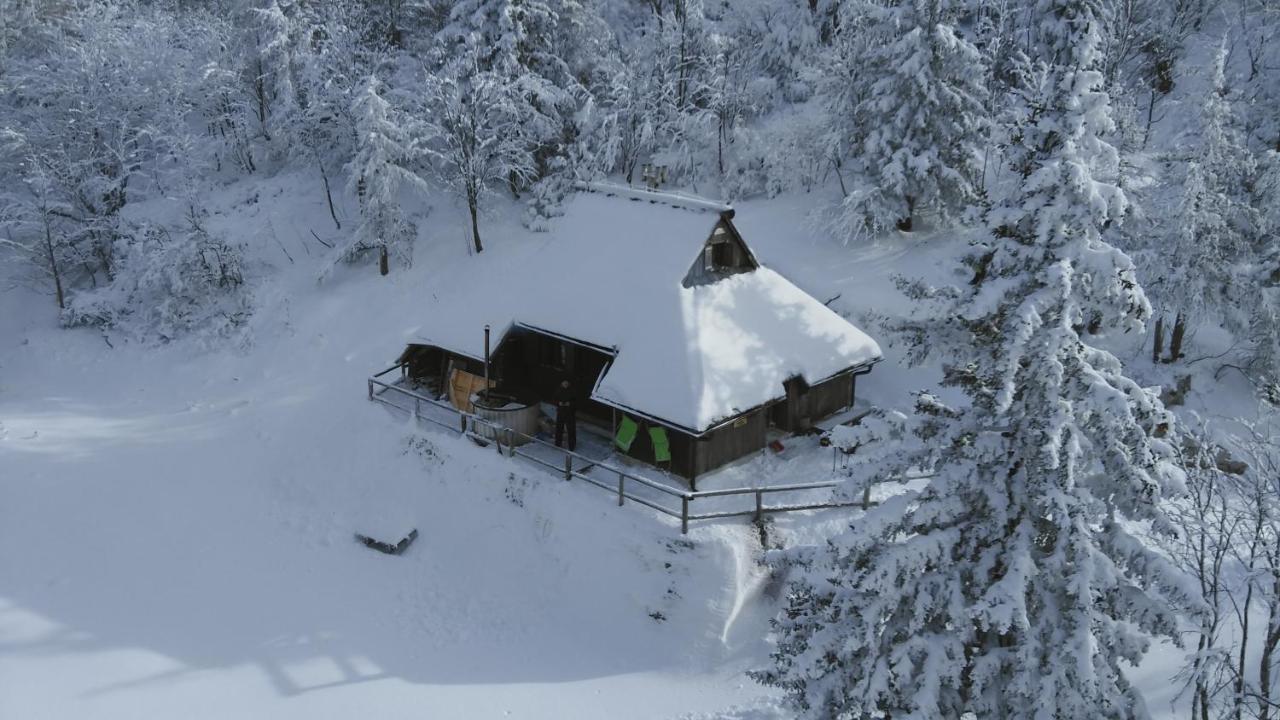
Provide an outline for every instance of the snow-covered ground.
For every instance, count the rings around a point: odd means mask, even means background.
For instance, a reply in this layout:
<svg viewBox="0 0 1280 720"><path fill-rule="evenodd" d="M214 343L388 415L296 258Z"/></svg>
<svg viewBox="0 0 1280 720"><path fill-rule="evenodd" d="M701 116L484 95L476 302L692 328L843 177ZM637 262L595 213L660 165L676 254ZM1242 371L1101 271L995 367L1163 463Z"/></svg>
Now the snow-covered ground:
<svg viewBox="0 0 1280 720"><path fill-rule="evenodd" d="M454 209L443 204L420 219L420 248L414 269L384 279L365 266L316 285L323 247L310 238L331 228L320 192L308 178L288 176L230 187L213 199L215 227L249 243L258 262L257 314L239 342L213 349L189 341L151 348L86 330L59 330L51 299L21 289L0 297L0 718L655 717L774 717L769 693L743 674L767 662L766 633L782 587L759 567L759 535L741 519L697 524L685 538L670 520L636 507L618 508L606 493L551 476L444 432L420 430L365 399L364 378L389 364L416 329L415 309L467 254ZM737 211L758 230L747 239L761 260L837 310L856 315L899 303L890 275L940 273L956 238L923 232L906 241L854 248L840 246L805 221L812 197L743 204ZM900 367L888 346L885 362L857 385L861 397L881 406L903 405L926 378ZM801 445L789 455L752 461L796 482L830 477L830 451ZM779 516L772 541L808 540L858 513L846 510ZM1156 715L1167 711L1177 652L1160 652L1136 674ZM402 557L382 556L354 542L354 532L395 540L414 527L421 535ZM488 221L489 253L503 253L503 230L516 222L504 214Z"/></svg>

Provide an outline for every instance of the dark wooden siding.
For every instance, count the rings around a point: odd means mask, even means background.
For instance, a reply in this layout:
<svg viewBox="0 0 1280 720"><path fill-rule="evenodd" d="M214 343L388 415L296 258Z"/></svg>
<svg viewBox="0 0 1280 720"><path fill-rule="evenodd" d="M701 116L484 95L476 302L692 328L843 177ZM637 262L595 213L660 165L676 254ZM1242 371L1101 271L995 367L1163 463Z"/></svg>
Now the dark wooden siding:
<svg viewBox="0 0 1280 720"><path fill-rule="evenodd" d="M740 237L727 222L721 220L716 226L690 267L683 281L683 287L709 284L734 274L749 272L756 269L757 265Z"/></svg>
<svg viewBox="0 0 1280 720"><path fill-rule="evenodd" d="M769 422L767 408L761 408L744 415L734 421L711 432L696 440L696 456L695 467L697 474L701 475L732 461L761 450L766 446Z"/></svg>
<svg viewBox="0 0 1280 720"><path fill-rule="evenodd" d="M612 411L588 398L603 370L612 359L605 353L551 336L523 329L516 329L507 334L494 360L499 388L527 402L550 402L554 399L559 383L567 378L576 397L579 416L606 426L612 426Z"/></svg>
<svg viewBox="0 0 1280 720"><path fill-rule="evenodd" d="M852 405L853 391L853 374L849 372L835 377L811 387L807 400L808 405L807 410L811 421L816 421L838 412Z"/></svg>
<svg viewBox="0 0 1280 720"><path fill-rule="evenodd" d="M798 377L790 380L785 384L786 398L772 407L769 420L777 427L790 432L802 431L814 422L840 411L852 404L854 385L853 372L846 372L812 386L806 386Z"/></svg>

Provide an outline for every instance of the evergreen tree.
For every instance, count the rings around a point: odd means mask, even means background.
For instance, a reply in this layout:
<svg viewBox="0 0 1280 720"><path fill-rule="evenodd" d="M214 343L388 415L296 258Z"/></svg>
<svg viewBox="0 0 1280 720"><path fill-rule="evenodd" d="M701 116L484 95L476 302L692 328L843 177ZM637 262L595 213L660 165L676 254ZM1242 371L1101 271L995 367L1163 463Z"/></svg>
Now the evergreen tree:
<svg viewBox="0 0 1280 720"><path fill-rule="evenodd" d="M447 24L440 33L440 46L448 55L439 62L445 74L469 73L471 67L485 75L486 81L504 86L512 96L513 107L521 112L522 135L536 164L535 176L519 180L509 177L512 192L519 192L527 182L548 175L568 154L569 146L579 134L575 115L592 87L602 82L609 68L603 60L608 48L610 34L591 0L462 0L452 6ZM464 55L473 61L462 64L455 59Z"/></svg>
<svg viewBox="0 0 1280 720"><path fill-rule="evenodd" d="M403 120L382 94L382 83L372 74L364 81L353 102L357 136L356 155L348 166L350 191L360 199L360 222L347 242L337 248L334 259L323 271L327 275L338 261L352 262L370 251L377 251L381 263L391 259L401 266L411 266L416 228L405 218L401 208L401 192L406 185L426 190L426 183L405 166L411 158L410 134L404 127Z"/></svg>
<svg viewBox="0 0 1280 720"><path fill-rule="evenodd" d="M1250 285L1258 291L1248 297L1251 310L1249 336L1253 344L1250 363L1263 399L1280 407L1280 152L1267 154L1267 162L1257 189L1256 197L1258 206L1264 209L1261 215L1261 226L1253 256L1257 261L1251 266Z"/></svg>
<svg viewBox="0 0 1280 720"><path fill-rule="evenodd" d="M256 107L260 131L264 139L273 143L277 153L283 155L290 146L288 134L298 112L296 87L294 81L294 59L296 40L295 23L278 0L268 0L263 6L252 8L249 27L251 48L249 67L249 79Z"/></svg>
<svg viewBox="0 0 1280 720"><path fill-rule="evenodd" d="M1187 325L1212 318L1237 334L1244 332L1248 323L1248 305L1242 273L1261 220L1253 207L1257 170L1253 156L1246 146L1227 94L1224 72L1226 49L1220 49L1213 66L1212 83L1202 111L1202 134L1199 152L1188 168L1181 202L1175 214L1168 246L1155 249L1157 269L1153 269L1152 293L1162 306L1176 313L1173 337L1180 340ZM1171 361L1181 356L1181 346L1172 348Z"/></svg>
<svg viewBox="0 0 1280 720"><path fill-rule="evenodd" d="M929 345L916 351L946 356L944 383L961 391L966 401L956 407L922 396L917 415L900 433L909 439L883 459L900 473L923 468L935 473L925 487L873 509L824 547L805 548L781 559L809 569L792 587L788 607L777 621L776 665L760 677L784 690L806 717L1028 718L1132 718L1144 715L1141 699L1125 678L1121 665L1140 661L1153 634L1175 639L1178 628L1169 599L1193 600L1177 572L1130 533L1130 522L1147 522L1159 532L1168 527L1158 501L1182 482L1170 441L1171 418L1154 394L1127 378L1118 359L1094 345L1093 337L1139 329L1150 312L1128 257L1102 240L1102 229L1122 213L1126 199L1116 186L1094 173L1115 165L1115 153L1101 137L1111 129L1107 95L1102 93L1097 51L1105 17L1101 0L1047 0L1036 5L1037 48L1045 82L1022 138L1022 183L991 212L990 238L977 242L967 261L975 275L963 289L908 285L924 319L911 326Z"/></svg>
<svg viewBox="0 0 1280 720"><path fill-rule="evenodd" d="M867 189L849 196L844 203L842 225L875 233L894 226L909 231L919 211L936 212L942 221L950 221L977 199L982 143L986 126L982 80L985 70L981 53L955 30L959 9L955 0L899 0L882 5L863 2L846 11L865 13L864 25L853 30L867 36L857 60L857 81L865 85L853 110L857 134L847 141L862 168Z"/></svg>

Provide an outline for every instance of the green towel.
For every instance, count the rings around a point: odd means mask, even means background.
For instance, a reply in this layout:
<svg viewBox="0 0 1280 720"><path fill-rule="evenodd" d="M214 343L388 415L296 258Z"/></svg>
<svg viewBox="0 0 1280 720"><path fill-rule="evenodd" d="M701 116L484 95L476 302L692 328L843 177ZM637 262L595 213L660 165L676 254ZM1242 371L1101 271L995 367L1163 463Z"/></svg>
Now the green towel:
<svg viewBox="0 0 1280 720"><path fill-rule="evenodd" d="M638 424L625 415L622 418L615 440L615 444L623 451L628 453L638 433Z"/></svg>
<svg viewBox="0 0 1280 720"><path fill-rule="evenodd" d="M670 462L671 458L669 440L665 428L658 426L652 426L648 430L653 445L655 462Z"/></svg>

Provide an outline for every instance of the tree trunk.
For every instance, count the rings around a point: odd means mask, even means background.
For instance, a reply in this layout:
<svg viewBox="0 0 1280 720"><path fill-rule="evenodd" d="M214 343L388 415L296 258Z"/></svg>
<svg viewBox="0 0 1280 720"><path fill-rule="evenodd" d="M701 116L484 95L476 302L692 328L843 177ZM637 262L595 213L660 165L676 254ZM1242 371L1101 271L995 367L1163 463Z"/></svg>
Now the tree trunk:
<svg viewBox="0 0 1280 720"><path fill-rule="evenodd" d="M1172 363L1177 361L1183 357L1182 348L1186 327L1186 318L1180 311L1176 317L1170 343L1170 351L1168 362Z"/></svg>
<svg viewBox="0 0 1280 720"><path fill-rule="evenodd" d="M380 275L385 276L389 274L389 260L387 247L384 245L380 247L379 258L379 269Z"/></svg>
<svg viewBox="0 0 1280 720"><path fill-rule="evenodd" d="M65 303L64 292L61 280L61 274L54 250L52 238L52 234L48 216L46 215L43 221L46 238L46 251L47 259L52 277L54 282L56 297L59 309L65 309Z"/></svg>
<svg viewBox="0 0 1280 720"><path fill-rule="evenodd" d="M1268 601L1268 625L1259 659L1258 683L1259 705L1258 720L1267 720L1271 717L1273 669L1276 651L1280 643L1280 571L1277 567L1277 556L1270 554L1269 563L1271 567L1271 595Z"/></svg>
<svg viewBox="0 0 1280 720"><path fill-rule="evenodd" d="M468 206L471 222L473 237L474 247L477 254L482 252L483 248L480 235L478 228L478 205L475 199L469 199Z"/></svg>
<svg viewBox="0 0 1280 720"><path fill-rule="evenodd" d="M1163 317L1159 317L1156 321L1154 331L1154 337L1152 353L1152 364L1158 364L1164 348L1164 322Z"/></svg>
<svg viewBox="0 0 1280 720"><path fill-rule="evenodd" d="M318 165L322 178L329 210L332 218L335 223L337 229L341 230L341 225L336 215L331 193L330 186L322 161L318 161Z"/></svg>
<svg viewBox="0 0 1280 720"><path fill-rule="evenodd" d="M717 134L717 151L718 171L721 178L723 178L724 172L723 146L724 144L724 121L721 119Z"/></svg>
<svg viewBox="0 0 1280 720"><path fill-rule="evenodd" d="M1234 669L1235 681L1233 691L1233 705L1231 716L1233 720L1242 720L1246 696L1246 689L1245 685L1247 652L1250 638L1250 618L1249 611L1254 593L1255 581L1250 577L1255 569L1258 555L1258 546L1265 522L1265 512L1260 504L1265 501L1260 497L1255 496L1252 501L1256 505L1253 509L1253 533L1244 564L1245 576L1247 580L1244 598L1240 608L1237 612L1240 629L1238 641L1237 665Z"/></svg>
<svg viewBox="0 0 1280 720"><path fill-rule="evenodd" d="M848 197L848 192L842 172L842 164L838 156L833 155L832 159L832 163L837 175L843 199Z"/></svg>
<svg viewBox="0 0 1280 720"><path fill-rule="evenodd" d="M905 217L900 219L897 223L897 230L904 232L911 232L913 227L914 203L914 197L907 195L905 199L907 207L907 213Z"/></svg>

